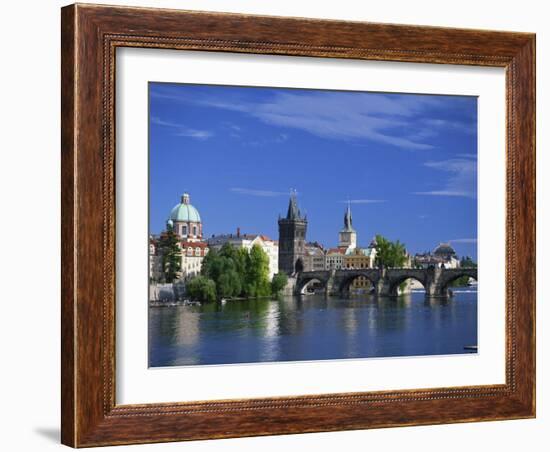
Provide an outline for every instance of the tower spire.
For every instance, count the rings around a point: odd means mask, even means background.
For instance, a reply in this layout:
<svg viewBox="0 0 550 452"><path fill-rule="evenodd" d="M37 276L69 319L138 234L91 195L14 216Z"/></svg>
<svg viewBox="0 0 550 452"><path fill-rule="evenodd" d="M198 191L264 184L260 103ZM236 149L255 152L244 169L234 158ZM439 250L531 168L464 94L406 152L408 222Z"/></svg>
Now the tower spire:
<svg viewBox="0 0 550 452"><path fill-rule="evenodd" d="M356 248L357 244L357 234L352 225L351 202L348 197L348 204L345 212L344 219L344 228L340 231L339 236L339 247L344 248L348 250L352 250Z"/></svg>
<svg viewBox="0 0 550 452"><path fill-rule="evenodd" d="M301 216L300 211L297 204L296 195L296 190L291 188L290 193L289 206L287 212L287 216L286 218L290 220L295 219L300 219Z"/></svg>
<svg viewBox="0 0 550 452"><path fill-rule="evenodd" d="M346 230L352 230L352 220L351 207L351 203L349 199L348 200L348 204L346 212L344 218L344 226Z"/></svg>

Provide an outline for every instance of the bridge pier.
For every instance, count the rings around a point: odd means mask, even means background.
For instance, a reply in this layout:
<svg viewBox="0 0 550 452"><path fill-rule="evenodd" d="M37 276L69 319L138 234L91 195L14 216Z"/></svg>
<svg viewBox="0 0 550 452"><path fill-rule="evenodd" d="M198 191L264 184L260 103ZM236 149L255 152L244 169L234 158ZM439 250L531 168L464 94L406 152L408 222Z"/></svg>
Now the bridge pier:
<svg viewBox="0 0 550 452"><path fill-rule="evenodd" d="M392 287L389 279L387 278L386 269L382 269L380 277L375 287L375 292L377 296L386 297L392 296L391 291Z"/></svg>

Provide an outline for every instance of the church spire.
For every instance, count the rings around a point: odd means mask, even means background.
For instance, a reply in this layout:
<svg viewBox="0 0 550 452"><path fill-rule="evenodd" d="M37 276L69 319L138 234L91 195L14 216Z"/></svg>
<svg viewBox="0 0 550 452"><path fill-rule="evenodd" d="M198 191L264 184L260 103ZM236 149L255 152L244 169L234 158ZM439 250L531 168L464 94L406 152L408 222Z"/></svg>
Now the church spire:
<svg viewBox="0 0 550 452"><path fill-rule="evenodd" d="M351 205L350 201L348 201L348 204L346 212L344 218L344 226L345 230L353 230L352 226L352 222Z"/></svg>
<svg viewBox="0 0 550 452"><path fill-rule="evenodd" d="M348 205L344 217L344 228L340 231L339 236L339 247L344 248L348 250L352 250L356 248L357 244L357 232L353 229L352 222L351 203L348 199Z"/></svg>

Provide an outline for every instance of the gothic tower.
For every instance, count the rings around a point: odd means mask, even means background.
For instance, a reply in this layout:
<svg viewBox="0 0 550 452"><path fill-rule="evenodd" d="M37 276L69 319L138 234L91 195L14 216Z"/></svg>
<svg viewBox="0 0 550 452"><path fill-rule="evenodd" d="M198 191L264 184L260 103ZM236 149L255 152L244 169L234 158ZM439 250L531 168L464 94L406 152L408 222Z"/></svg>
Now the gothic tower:
<svg viewBox="0 0 550 452"><path fill-rule="evenodd" d="M290 275L296 272L300 272L304 270L305 243L307 224L307 218L301 215L296 199L296 192L291 192L287 214L284 218L279 217L278 223L279 227L279 251L278 258L279 272Z"/></svg>
<svg viewBox="0 0 550 452"><path fill-rule="evenodd" d="M356 231L352 228L352 219L350 203L348 201L348 206L344 218L344 228L340 231L339 236L339 247L343 248L352 249L356 248L357 244L357 235Z"/></svg>

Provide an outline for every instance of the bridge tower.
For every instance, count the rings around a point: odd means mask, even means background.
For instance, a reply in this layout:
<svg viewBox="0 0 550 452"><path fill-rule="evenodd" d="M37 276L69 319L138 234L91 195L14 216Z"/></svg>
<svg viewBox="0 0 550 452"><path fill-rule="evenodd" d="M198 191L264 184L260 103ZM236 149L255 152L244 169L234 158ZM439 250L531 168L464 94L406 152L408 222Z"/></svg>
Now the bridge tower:
<svg viewBox="0 0 550 452"><path fill-rule="evenodd" d="M352 225L352 218L350 202L348 202L347 209L344 218L344 227L339 233L339 246L348 249L355 249L357 245L357 234Z"/></svg>
<svg viewBox="0 0 550 452"><path fill-rule="evenodd" d="M289 275L298 272L304 271L305 251L305 242L307 226L307 217L302 215L298 207L296 197L296 191L292 191L290 197L289 204L286 217L279 217L278 221L279 231L279 251L278 258L279 272L283 272Z"/></svg>

